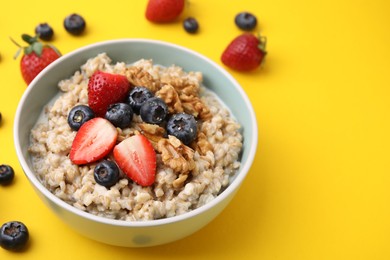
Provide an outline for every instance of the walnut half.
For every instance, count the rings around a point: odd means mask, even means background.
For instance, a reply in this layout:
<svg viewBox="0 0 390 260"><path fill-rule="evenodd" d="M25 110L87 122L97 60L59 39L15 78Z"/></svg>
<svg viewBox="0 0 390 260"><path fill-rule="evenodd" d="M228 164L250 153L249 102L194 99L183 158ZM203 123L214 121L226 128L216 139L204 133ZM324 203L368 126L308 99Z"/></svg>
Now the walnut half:
<svg viewBox="0 0 390 260"><path fill-rule="evenodd" d="M194 150L187 146L183 144L180 140L173 136L169 135L168 138L163 138L159 140L157 146L157 150L161 153L161 157L164 164L173 169L174 172L178 174L189 174L195 167L195 163L193 158L194 156Z"/></svg>

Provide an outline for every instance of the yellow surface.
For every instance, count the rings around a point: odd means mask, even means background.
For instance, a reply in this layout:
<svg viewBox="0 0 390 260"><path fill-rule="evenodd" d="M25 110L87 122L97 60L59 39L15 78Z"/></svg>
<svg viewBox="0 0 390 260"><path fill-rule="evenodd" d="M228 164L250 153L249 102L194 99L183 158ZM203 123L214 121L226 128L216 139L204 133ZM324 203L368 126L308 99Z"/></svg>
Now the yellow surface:
<svg viewBox="0 0 390 260"><path fill-rule="evenodd" d="M146 0L132 1L34 1L20 0L16 1L1 1L0 29L0 84L1 94L0 111L3 116L0 132L0 162L12 165L16 172L15 182L9 187L0 186L0 223L12 220L20 220L28 226L31 234L31 244L25 252L15 253L0 249L0 259L238 259L390 259L390 101L390 32L390 2L386 0L330 0L324 1L288 0L262 1L191 0L184 16L191 15L198 19L201 29L198 35L187 35L179 22L167 25L154 25L144 19ZM230 72L241 84L253 103L259 124L259 146L253 167L237 196L222 214L204 229L185 239L168 245L139 249L117 248L92 241L71 230L61 222L42 204L24 176L15 154L12 130L14 116L18 101L26 87L19 72L19 62L12 59L17 48L9 41L9 36L19 41L21 33L32 33L38 23L47 22L53 26L56 36L53 42L64 54L88 44L103 40L132 37L164 40L191 48L221 64L220 56L227 43L241 32L233 24L234 14L247 9L257 15L262 33L268 37L269 56L263 70L247 73ZM80 37L70 36L62 26L63 18L74 11L83 15L87 22L87 33Z"/></svg>

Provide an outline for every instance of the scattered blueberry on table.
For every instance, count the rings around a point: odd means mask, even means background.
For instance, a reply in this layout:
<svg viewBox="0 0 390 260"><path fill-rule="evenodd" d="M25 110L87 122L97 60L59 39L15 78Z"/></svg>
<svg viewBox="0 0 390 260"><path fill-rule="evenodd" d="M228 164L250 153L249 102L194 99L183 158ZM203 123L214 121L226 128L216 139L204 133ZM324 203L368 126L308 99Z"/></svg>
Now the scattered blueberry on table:
<svg viewBox="0 0 390 260"><path fill-rule="evenodd" d="M0 233L0 246L5 249L7 250L18 251L24 249L29 239L29 232L26 226L26 225L21 222L17 221L10 221L5 223L1 226Z"/></svg>
<svg viewBox="0 0 390 260"><path fill-rule="evenodd" d="M54 35L54 31L52 27L47 23L41 23L36 26L35 31L36 35L39 35L39 38L46 41L50 41L53 37Z"/></svg>
<svg viewBox="0 0 390 260"><path fill-rule="evenodd" d="M81 15L74 13L75 14L68 15L64 20L64 26L67 32L68 32L73 35L79 35L83 33L85 29L86 25L86 21L85 20Z"/></svg>
<svg viewBox="0 0 390 260"><path fill-rule="evenodd" d="M5 164L1 164L3 165L0 165L0 184L2 185L6 185L10 184L13 180L15 175L13 168L9 165Z"/></svg>
<svg viewBox="0 0 390 260"><path fill-rule="evenodd" d="M183 22L183 26L186 32L193 34L197 32L199 28L199 24L197 20L196 19L192 17L187 17Z"/></svg>
<svg viewBox="0 0 390 260"><path fill-rule="evenodd" d="M249 31L255 28L257 24L257 20L256 16L251 13L247 12L241 12L237 14L235 18L235 24L241 29L247 31Z"/></svg>

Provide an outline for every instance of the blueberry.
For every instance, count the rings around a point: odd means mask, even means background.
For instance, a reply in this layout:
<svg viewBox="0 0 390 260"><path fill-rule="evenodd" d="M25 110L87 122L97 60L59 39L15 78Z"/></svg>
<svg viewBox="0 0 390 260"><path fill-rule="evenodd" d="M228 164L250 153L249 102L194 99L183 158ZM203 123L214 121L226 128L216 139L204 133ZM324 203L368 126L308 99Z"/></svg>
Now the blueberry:
<svg viewBox="0 0 390 260"><path fill-rule="evenodd" d="M114 103L116 104L111 104L107 109L105 116L106 119L108 120L115 126L123 129L124 128L129 127L132 121L133 117L133 111L130 105L126 103Z"/></svg>
<svg viewBox="0 0 390 260"><path fill-rule="evenodd" d="M0 165L0 184L5 185L7 185L11 183L14 178L15 174L13 168L10 166L5 164L1 164L3 165Z"/></svg>
<svg viewBox="0 0 390 260"><path fill-rule="evenodd" d="M94 178L97 183L108 188L109 188L114 185L118 182L120 176L119 171L119 169L115 162L108 160L104 160L97 164L94 170Z"/></svg>
<svg viewBox="0 0 390 260"><path fill-rule="evenodd" d="M154 97L150 98L144 102L140 109L140 115L142 120L147 123L154 124L158 124L162 123L165 119L168 113L168 108L165 102L161 99L157 97Z"/></svg>
<svg viewBox="0 0 390 260"><path fill-rule="evenodd" d="M40 39L48 41L52 39L54 34L54 32L52 28L49 24L45 23L40 23L42 24L37 25L35 29L35 34L36 32L37 36L38 34Z"/></svg>
<svg viewBox="0 0 390 260"><path fill-rule="evenodd" d="M95 117L95 115L93 111L89 106L83 105L77 105L71 109L68 115L68 123L72 130L78 131L81 126L86 122L91 119Z"/></svg>
<svg viewBox="0 0 390 260"><path fill-rule="evenodd" d="M79 35L85 30L86 24L86 23L83 17L78 14L75 14L75 13L68 16L64 19L64 26L67 32L74 35Z"/></svg>
<svg viewBox="0 0 390 260"><path fill-rule="evenodd" d="M29 233L27 228L22 222L16 221L12 221L5 223L1 226L0 233L0 246L5 249L17 251L23 249L26 245L29 239Z"/></svg>
<svg viewBox="0 0 390 260"><path fill-rule="evenodd" d="M197 123L195 119L192 115L184 113L178 113L171 116L167 123L167 131L168 135L172 135L179 139L180 141L186 145L188 145L196 138L197 134Z"/></svg>
<svg viewBox="0 0 390 260"><path fill-rule="evenodd" d="M132 88L128 96L127 101L133 109L134 113L138 114L140 113L140 109L143 103L148 99L154 96L153 95L153 94L148 88L140 86L135 86L137 87Z"/></svg>
<svg viewBox="0 0 390 260"><path fill-rule="evenodd" d="M247 31L249 31L255 28L257 24L257 18L252 14L248 12L242 12L238 14L237 14L235 18L235 24L241 29Z"/></svg>
<svg viewBox="0 0 390 260"><path fill-rule="evenodd" d="M189 33L196 33L199 27L198 21L194 18L192 17L188 17L190 18L186 18L183 22L183 26L186 32L187 31Z"/></svg>

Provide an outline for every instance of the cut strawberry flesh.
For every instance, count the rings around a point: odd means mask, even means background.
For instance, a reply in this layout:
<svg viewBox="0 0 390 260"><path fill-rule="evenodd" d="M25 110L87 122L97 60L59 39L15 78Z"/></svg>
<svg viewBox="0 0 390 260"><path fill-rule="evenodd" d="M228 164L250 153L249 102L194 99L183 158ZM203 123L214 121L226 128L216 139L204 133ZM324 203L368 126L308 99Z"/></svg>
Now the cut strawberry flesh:
<svg viewBox="0 0 390 260"><path fill-rule="evenodd" d="M81 126L76 135L73 141L72 146L70 152L70 160L74 163L80 165L89 163L97 161L103 158L109 154L115 146L118 134L116 128L106 119L97 117L88 121Z"/></svg>
<svg viewBox="0 0 390 260"><path fill-rule="evenodd" d="M144 136L139 134L128 138L116 145L113 151L114 158L120 169L131 179L135 182L142 186L148 186L153 184L155 179L156 167L156 154L150 141Z"/></svg>

